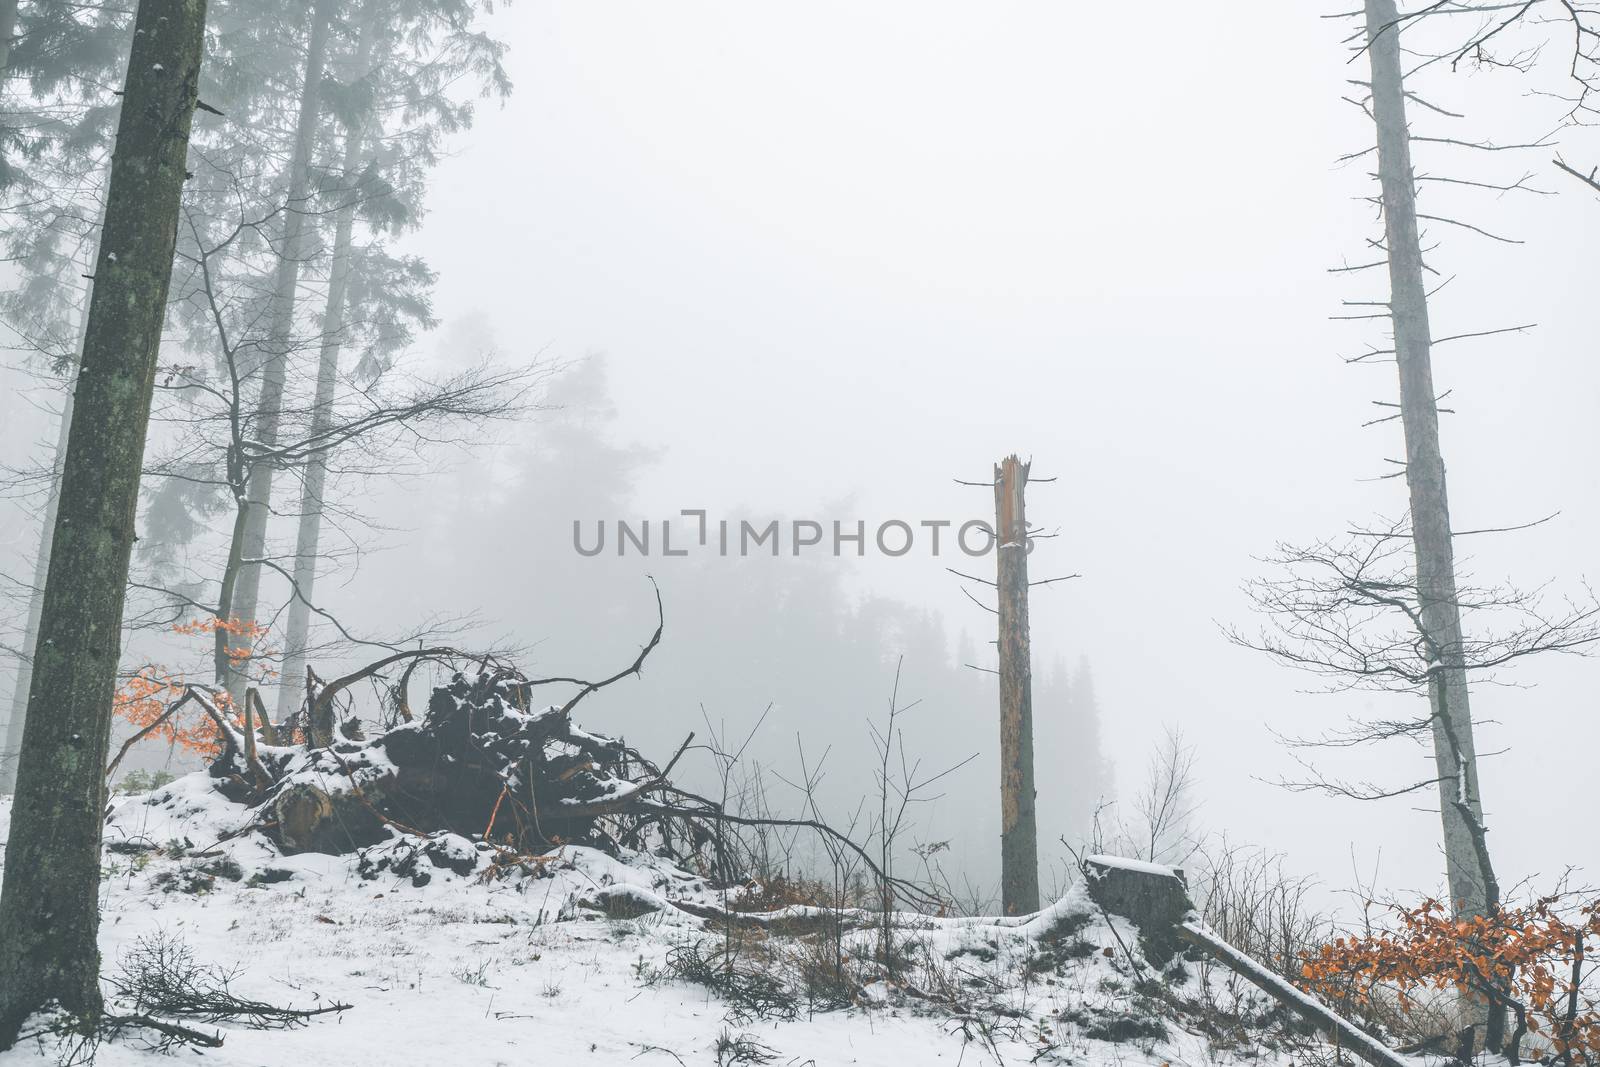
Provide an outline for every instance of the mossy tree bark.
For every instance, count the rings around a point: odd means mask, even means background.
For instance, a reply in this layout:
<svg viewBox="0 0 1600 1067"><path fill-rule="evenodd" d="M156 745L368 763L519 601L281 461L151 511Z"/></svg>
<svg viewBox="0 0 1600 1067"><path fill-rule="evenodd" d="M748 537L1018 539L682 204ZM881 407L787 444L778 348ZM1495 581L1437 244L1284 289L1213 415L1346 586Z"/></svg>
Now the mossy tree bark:
<svg viewBox="0 0 1600 1067"><path fill-rule="evenodd" d="M107 757L128 569L133 544L140 475L171 272L191 122L199 83L207 0L141 0L136 18L103 229L47 576L0 901L0 1049L12 1044L25 1017L52 1001L91 1019L99 1013L98 903Z"/></svg>

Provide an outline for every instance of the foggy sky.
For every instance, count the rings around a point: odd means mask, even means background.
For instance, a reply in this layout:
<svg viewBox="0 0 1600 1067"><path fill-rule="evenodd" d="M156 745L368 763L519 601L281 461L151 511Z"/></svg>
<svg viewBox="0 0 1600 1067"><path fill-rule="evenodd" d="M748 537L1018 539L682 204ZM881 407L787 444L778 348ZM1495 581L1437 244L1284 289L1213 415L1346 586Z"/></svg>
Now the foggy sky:
<svg viewBox="0 0 1600 1067"><path fill-rule="evenodd" d="M1330 276L1326 268L1372 258L1362 239L1375 231L1365 164L1333 161L1371 142L1370 126L1340 97L1365 70L1338 44L1345 31L1306 5L1165 6L1156 18L1115 5L904 3L522 2L496 15L517 90L503 109L489 103L434 180L427 223L407 244L440 271L437 309L446 326L424 344L438 362L467 361L491 343L503 358L607 356L616 415L612 437L658 451L633 495L634 519L705 507L715 516L958 520L987 513L990 497L953 479L981 480L1011 450L1060 481L1030 490L1030 518L1063 534L1034 553L1035 574L1083 572L1083 579L1035 594L1035 672L1057 659L1092 663L1109 757L1131 785L1166 724L1180 724L1197 746L1207 828L1288 853L1291 868L1346 885L1353 861L1392 889L1432 889L1440 882L1436 814L1415 800L1366 805L1283 791L1268 783L1296 769L1271 736L1336 726L1378 698L1305 694L1317 684L1225 643L1219 626L1252 622L1239 586L1278 539L1305 541L1405 507L1404 487L1383 459L1402 455L1398 423L1361 429L1395 393L1393 366L1342 364L1383 332L1372 324L1333 322L1341 300L1381 299L1382 278ZM1535 532L1464 540L1457 553L1474 575L1575 588L1590 568L1600 501L1588 459L1597 453L1593 236L1600 205L1552 169L1544 149L1472 173L1535 173L1560 196L1476 200L1474 220L1527 242L1516 247L1433 226L1446 287L1432 304L1435 336L1534 322L1534 332L1438 348L1435 380L1452 394L1442 433L1458 530L1561 517ZM1475 689L1483 753L1482 792L1502 883L1600 863L1591 835L1570 833L1587 804L1588 778L1550 757L1597 744L1594 662L1547 657L1511 677L1535 688ZM419 568L452 574L459 602L426 607L480 612L493 632L544 641L498 574L519 560L452 555L449 543L419 539L415 487L377 494L393 545L337 590L339 609L368 622L409 604L393 580ZM939 612L952 642L987 640L989 624L938 560L916 550L902 559L839 562L850 588ZM1459 131L1508 140L1542 134L1539 106L1511 76L1442 76L1437 94L1474 109ZM573 613L593 669L627 660L651 622L639 598L627 605L544 604L537 615ZM1405 743L1327 764L1354 776L1393 782L1427 774L1428 752ZM46 437L14 394L3 444ZM651 709L669 735L698 727L699 710L689 703ZM523 427L471 462L481 476L535 432ZM565 532L576 515L527 513L519 521ZM1600 143L1565 142L1575 161L1600 162ZM33 536L11 512L3 531L14 547ZM1464 161L1438 152L1419 156L1422 171Z"/></svg>

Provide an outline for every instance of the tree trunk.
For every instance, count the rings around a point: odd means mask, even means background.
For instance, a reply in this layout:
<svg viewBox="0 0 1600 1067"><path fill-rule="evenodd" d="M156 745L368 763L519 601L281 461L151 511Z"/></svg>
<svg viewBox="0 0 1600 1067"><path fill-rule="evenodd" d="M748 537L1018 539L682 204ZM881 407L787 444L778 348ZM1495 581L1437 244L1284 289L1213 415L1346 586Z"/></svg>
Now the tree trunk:
<svg viewBox="0 0 1600 1067"><path fill-rule="evenodd" d="M318 0L312 10L307 60L289 174L283 243L277 263L260 392L252 432L253 438L268 448L277 445L292 338L301 263L305 257L304 242L310 164L318 118L332 7L332 0ZM230 618L247 624L257 621L261 567L253 561L265 558L267 529L271 508L274 461L262 459L251 465L248 481L247 515L243 543L243 564L234 587ZM234 638L235 660L229 667L229 690L236 706L243 700L248 681L251 637L244 633Z"/></svg>
<svg viewBox="0 0 1600 1067"><path fill-rule="evenodd" d="M1030 914L1039 910L1031 697L1031 658L1028 611L1027 534L1024 500L1029 464L1021 464L1013 454L995 468L997 585L999 622L998 637L1001 717L1002 905L1006 915Z"/></svg>
<svg viewBox="0 0 1600 1067"><path fill-rule="evenodd" d="M293 573L294 585L288 610L279 690L278 721L283 722L297 710L304 694L304 679L310 631L310 616L317 573L328 453L318 451L308 461L302 491ZM332 425L332 408L345 330L353 230L360 190L350 188L337 216L333 257L322 327L323 333L313 414L313 437ZM361 159L362 131L359 126L347 131L342 171L348 181L355 174ZM363 28L357 68L364 71L371 53L371 30Z"/></svg>
<svg viewBox="0 0 1600 1067"><path fill-rule="evenodd" d="M1462 636L1444 466L1440 448L1437 405L1430 360L1430 333L1403 86L1398 18L1394 0L1366 0L1365 9L1390 286L1390 307L1399 374L1401 407L1421 621L1427 642L1434 651L1429 693L1449 892L1458 917L1484 914L1493 877L1481 846L1482 814L1467 684L1461 653Z"/></svg>
<svg viewBox="0 0 1600 1067"><path fill-rule="evenodd" d="M219 588L217 617L220 621L233 618L233 601L238 578L242 569L243 547L249 507L235 494L236 504L228 551ZM219 626L214 633L214 670L217 686L228 686L234 677L230 652L234 646L234 638L227 630ZM236 475L230 470L230 481ZM230 465L235 461L230 456Z"/></svg>
<svg viewBox="0 0 1600 1067"><path fill-rule="evenodd" d="M99 1014L98 898L108 750L129 562L135 536L139 483L176 240L177 221L204 39L206 0L141 0L137 13L102 233L48 571L0 900L0 1048L12 1045L24 1018L50 1001L89 1018Z"/></svg>

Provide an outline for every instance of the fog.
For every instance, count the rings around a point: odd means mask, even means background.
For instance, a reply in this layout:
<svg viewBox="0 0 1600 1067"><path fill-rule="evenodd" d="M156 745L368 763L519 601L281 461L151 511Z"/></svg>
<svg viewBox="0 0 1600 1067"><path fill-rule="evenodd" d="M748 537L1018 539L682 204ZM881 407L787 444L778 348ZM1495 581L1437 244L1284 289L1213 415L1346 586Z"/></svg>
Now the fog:
<svg viewBox="0 0 1600 1067"><path fill-rule="evenodd" d="M1399 423L1363 427L1397 397L1393 364L1345 364L1386 332L1340 302L1384 299L1381 276L1328 271L1372 258L1371 160L1336 161L1371 143L1371 124L1350 104L1348 26L1301 4L1173 5L1137 16L1117 5L903 3L778 5L524 2L493 15L517 89L505 103L486 102L432 178L426 223L404 243L437 269L437 329L417 342L432 367L541 360L559 369L537 413L429 455L430 475L360 488L379 529L321 585L325 605L355 631L382 637L426 616L476 616L458 642L520 646L529 673L594 677L625 668L656 625L651 575L662 592L665 637L642 671L585 704L582 721L665 759L688 732L718 728L771 773L772 804L793 809L800 754L830 752L824 801L843 818L872 786L868 719L885 713L898 673L909 747L935 769L977 756L938 785L942 798L919 813L919 840L952 840L952 863L984 893L997 878L996 706L993 667L993 619L962 593L989 594L946 568L992 577L993 562L917 543L910 552L734 558L698 546L685 558L577 552L573 524L674 520L696 508L715 521L909 522L992 518L992 467L1009 452L1033 461L1028 517L1050 532L1029 558L1034 577L1082 576L1033 590L1032 633L1044 882L1087 831L1097 803L1136 791L1152 751L1174 727L1196 751L1198 821L1208 832L1275 851L1333 891L1373 872L1389 890L1436 890L1444 873L1431 794L1367 804L1279 786L1303 774L1277 735L1317 734L1404 698L1315 692L1319 683L1227 641L1225 629L1256 627L1241 587L1279 540L1304 541L1405 512ZM1457 530L1512 526L1560 512L1533 530L1460 539L1463 570L1581 595L1600 521L1594 320L1596 202L1551 169L1552 148L1463 163L1506 179L1527 171L1556 196L1478 196L1470 218L1518 245L1437 223L1436 337L1529 323L1536 329L1439 346L1434 359ZM1474 689L1488 826L1505 885L1600 865L1587 822L1587 753L1600 741L1593 661L1551 655ZM1431 92L1470 113L1457 136L1533 141L1555 122L1515 73L1431 71ZM1385 784L1428 775L1429 750L1400 742L1315 756L1332 773ZM48 454L42 394L7 388L2 434L6 455ZM23 578L38 534L28 500L4 503L5 572ZM1437 144L1418 168L1464 164ZM1568 135L1561 148L1586 161L1595 146Z"/></svg>

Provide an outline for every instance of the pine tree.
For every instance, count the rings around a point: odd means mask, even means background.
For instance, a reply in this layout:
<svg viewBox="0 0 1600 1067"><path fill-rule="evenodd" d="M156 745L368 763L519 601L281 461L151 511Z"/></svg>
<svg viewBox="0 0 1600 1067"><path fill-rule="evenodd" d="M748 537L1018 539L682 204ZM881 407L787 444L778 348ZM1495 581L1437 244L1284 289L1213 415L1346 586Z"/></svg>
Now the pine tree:
<svg viewBox="0 0 1600 1067"><path fill-rule="evenodd" d="M403 231L418 220L426 169L437 161L437 136L470 123L471 109L448 91L460 75L475 73L488 89L510 90L499 62L502 47L492 40L461 34L461 20L472 15L472 5L415 5L396 15L369 2L354 22L355 48L349 75L324 87L326 101L344 134L343 161L328 198L337 202L312 418L316 424L327 425L342 356L359 333L350 329L353 310L373 324L357 371L367 375L382 372L384 353L400 346L412 333L403 319L374 307L373 296L405 291L394 286L373 287L376 276L393 272L373 268L385 258L381 235ZM287 718L300 704L319 571L330 452L322 451L308 459L303 475L290 595L283 638L284 658L278 708L279 719ZM356 215L363 210L378 239L359 249L352 239ZM408 61L425 40L427 50L446 58L420 67ZM408 120L384 122L397 100L406 100ZM433 325L426 306L411 309L417 324ZM420 160L423 166L396 174L396 165Z"/></svg>
<svg viewBox="0 0 1600 1067"><path fill-rule="evenodd" d="M1087 656L1080 656L1072 679L1070 702L1072 728L1077 739L1075 748L1081 783L1074 798L1074 809L1080 819L1088 820L1102 801L1115 795L1114 769L1105 752L1100 707L1090 662Z"/></svg>
<svg viewBox="0 0 1600 1067"><path fill-rule="evenodd" d="M332 288L332 260L339 259L345 294L341 322L296 311L287 345L291 358L318 351L351 355L352 373L369 385L418 332L433 325L429 296L434 276L422 260L390 251L391 239L421 219L426 183L447 136L470 125L475 90L506 92L502 44L475 30L476 2L325 0L328 39L304 198L295 199L286 169L271 162L292 154L303 108L291 106L308 33L307 5L286 0L212 0L201 96L212 109L194 121L197 150L184 202L170 324L199 370L163 379L162 402L178 422L195 395L183 386L227 376L197 263L199 251L243 230L209 265L217 290L227 290L227 324L243 352L271 350L270 338L253 325L270 318L269 302L260 298L284 264L281 227L292 213L303 221L299 293ZM7 249L21 268L0 309L40 355L40 368L70 381L85 300L81 286L98 236L98 226L73 221L95 217L101 171L79 161L83 179L55 181L62 193L48 203L17 198L24 223L6 230ZM178 436L170 427L153 441L139 556L142 585L170 590L170 597L145 592L131 625L166 624L188 602L205 602L242 569L235 564L207 574L185 562L186 548L233 508L223 449L201 449L177 464ZM8 791L24 721L26 683L32 654L31 630L0 754L0 790ZM60 125L84 132L74 142L82 159L93 160L95 136L110 139L103 107L91 100L77 102L78 116L61 110ZM43 526L30 617L37 617L50 530ZM308 392L315 369L295 363L285 385L297 396ZM345 133L365 131L354 166L345 155ZM230 682L233 664L224 645L216 654L219 677ZM306 397L287 418L327 409ZM297 553L302 574L316 566L320 552ZM227 617L246 613L226 595L219 608ZM372 61L361 59L363 31L371 37ZM65 149L48 157L69 170ZM340 221L348 221L349 241L339 240ZM301 510L321 519L322 504ZM258 372L240 384L254 390ZM175 348L168 363L184 365ZM54 485L43 510L53 509Z"/></svg>
<svg viewBox="0 0 1600 1067"><path fill-rule="evenodd" d="M61 164L67 159L81 164L107 145L117 113L116 99L109 89L127 55L130 19L124 6L75 3L70 0L35 0L23 6L15 0L0 0L0 77L7 89L0 112L0 192L11 194L21 185L28 195L20 202L35 209L55 202L51 187L74 172Z"/></svg>
<svg viewBox="0 0 1600 1067"><path fill-rule="evenodd" d="M220 326L228 327L236 352L262 354L245 376L256 389L246 435L270 452L284 434L306 436L305 424L329 417L328 387L351 373L370 383L385 372L392 354L433 323L429 297L434 275L421 260L391 252L390 239L420 221L427 178L447 135L470 125L472 90L509 91L501 62L504 46L473 28L478 2L374 3L369 0L320 0L298 24L287 19L293 10L243 14L227 35L237 59L218 95L258 118L256 143L232 147L228 162L202 177L233 198L232 212L214 210L195 222L190 257L228 241L244 218L266 220L267 240L248 233L208 263L208 278L192 267L178 303L191 350L215 351ZM270 455L257 455L245 481L247 508L241 542L229 551L217 580L219 610L226 618L252 623L265 611L260 590L263 571L281 569L268 537L273 484L288 468ZM322 450L304 475L301 530L289 597L291 654L304 653L312 610L328 455ZM252 58L254 45L276 25L307 44L306 56L291 63L296 108L273 110L269 79ZM209 483L209 492L173 491L165 496L178 510L202 515L228 509L232 480L220 476L224 456L217 451L207 474L173 471L191 483ZM215 670L237 699L256 669L247 628L244 637L219 629ZM262 173L262 158L289 158L283 174ZM225 325L213 315L212 295L226 289ZM338 366L347 351L355 354L349 373ZM322 300L305 298L320 288Z"/></svg>

